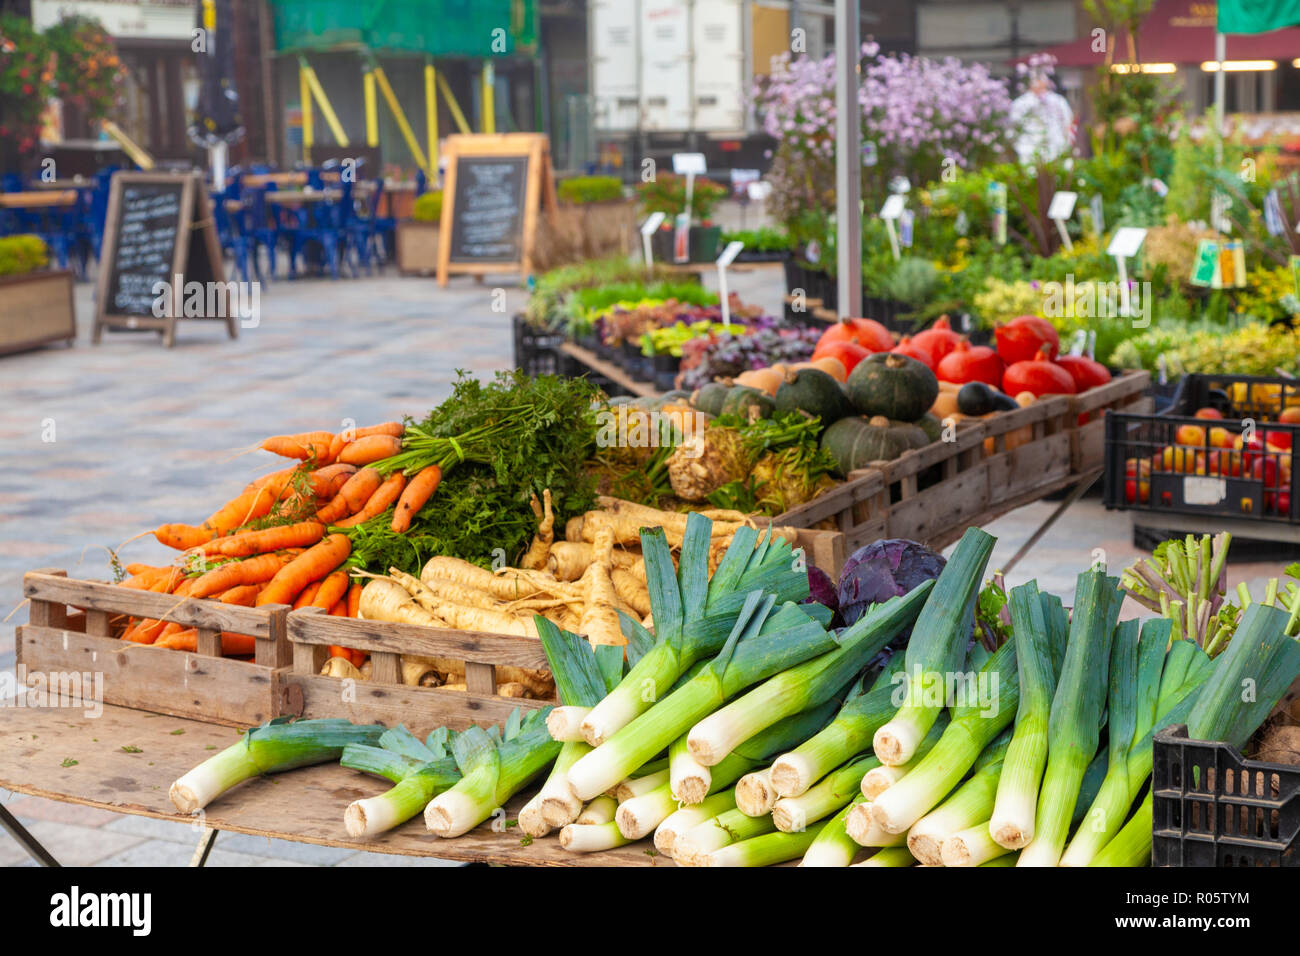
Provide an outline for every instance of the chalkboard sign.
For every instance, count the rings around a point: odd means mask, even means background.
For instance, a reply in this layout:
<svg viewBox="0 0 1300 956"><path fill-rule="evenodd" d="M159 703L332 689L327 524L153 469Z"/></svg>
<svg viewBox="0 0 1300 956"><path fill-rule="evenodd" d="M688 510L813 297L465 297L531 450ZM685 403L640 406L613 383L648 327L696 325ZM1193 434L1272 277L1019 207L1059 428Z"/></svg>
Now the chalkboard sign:
<svg viewBox="0 0 1300 956"><path fill-rule="evenodd" d="M161 333L168 348L174 343L176 320L182 316L178 308L159 309L158 283L167 283L175 290L170 300L180 303L186 282L224 283L224 267L212 212L204 183L196 173L142 173L120 172L112 176L97 289L96 313L92 341L99 343L103 330L153 330ZM237 337L237 326L229 309L221 309L222 315L183 316L224 320L231 338Z"/></svg>
<svg viewBox="0 0 1300 956"><path fill-rule="evenodd" d="M518 272L526 275L531 272L538 210L543 201L549 211L556 205L548 138L543 134L517 133L449 136L444 152L447 162L443 192L444 198L439 240L438 282L445 287L449 273Z"/></svg>
<svg viewBox="0 0 1300 956"><path fill-rule="evenodd" d="M460 157L457 168L450 261L460 263L469 262L522 263L523 217L530 157L476 157Z"/></svg>

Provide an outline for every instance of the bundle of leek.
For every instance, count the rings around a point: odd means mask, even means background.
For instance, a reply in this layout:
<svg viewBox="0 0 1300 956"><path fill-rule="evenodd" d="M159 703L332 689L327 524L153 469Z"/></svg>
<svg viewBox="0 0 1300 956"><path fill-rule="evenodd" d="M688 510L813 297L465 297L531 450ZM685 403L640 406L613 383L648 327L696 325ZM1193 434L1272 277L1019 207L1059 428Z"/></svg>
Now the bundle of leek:
<svg viewBox="0 0 1300 956"><path fill-rule="evenodd" d="M879 764L875 757L863 757L849 762L827 775L813 787L796 796L784 797L776 801L771 811L774 824L779 831L790 833L803 831L811 824L839 811L860 794L859 786L864 772Z"/></svg>
<svg viewBox="0 0 1300 956"><path fill-rule="evenodd" d="M353 837L373 835L390 830L420 813L434 796L450 788L460 779L460 773L447 748L452 733L445 727L434 730L423 743L400 724L379 736L378 747L361 744L350 744L343 749L341 766L384 777L396 785L379 796L355 801L346 808L344 819L348 834Z"/></svg>
<svg viewBox="0 0 1300 956"><path fill-rule="evenodd" d="M435 797L426 807L424 816L427 828L440 837L458 837L487 819L509 799L554 762L562 746L551 738L545 724L549 708L542 708L522 717L518 709L512 712L503 729L494 726L490 732L474 725L459 733L451 743L452 754L462 777L454 786Z"/></svg>
<svg viewBox="0 0 1300 956"><path fill-rule="evenodd" d="M982 753L974 766L972 774L941 804L912 825L908 832L907 847L914 857L924 865L935 866L943 865L941 853L949 838L979 824L987 834L989 817L993 809L1005 755L1011 738L1011 731L1007 728Z"/></svg>
<svg viewBox="0 0 1300 956"><path fill-rule="evenodd" d="M864 849L848 833L846 827L847 819L854 808L866 800L861 794L857 795L822 827L806 851L800 865L804 867L849 867Z"/></svg>
<svg viewBox="0 0 1300 956"><path fill-rule="evenodd" d="M663 529L642 529L641 538L651 609L656 631L656 642L634 665L618 686L585 715L580 728L589 745L598 746L663 697L692 663L719 653L750 593L764 590L778 602L801 601L808 596L807 574L797 570L789 542L769 535L760 542L754 528L740 527L710 580L708 566L712 521L696 512L687 516L678 569L675 573ZM623 618L624 633L634 629L629 618Z"/></svg>
<svg viewBox="0 0 1300 956"><path fill-rule="evenodd" d="M868 771L862 778L860 787L862 795L869 800L873 800L904 777L907 773L916 768L942 737L948 726L949 720L948 710L938 716L909 761L904 764L896 766L879 765Z"/></svg>
<svg viewBox="0 0 1300 956"><path fill-rule="evenodd" d="M243 781L262 774L280 772L320 763L338 760L347 744L374 744L386 730L382 725L355 725L345 719L313 719L290 722L290 718L282 717L247 731L240 741L196 766L172 784L169 793L172 802L182 813L192 813L203 808L219 796Z"/></svg>
<svg viewBox="0 0 1300 956"><path fill-rule="evenodd" d="M895 716L875 732L873 746L874 753L885 765L901 765L909 760L944 706L944 695L935 689L945 687L947 678L958 670L966 656L966 647L973 626L975 603L983 573L995 542L993 537L976 528L970 528L964 534L934 585L933 591L916 621L905 655L906 695Z"/></svg>
<svg viewBox="0 0 1300 956"><path fill-rule="evenodd" d="M1049 718L1048 759L1038 799L1033 837L1018 857L1017 866L1057 866L1063 850L1085 772L1097 751L1107 691L1110 650L1123 597L1117 586L1118 581L1097 569L1079 574L1067 646Z"/></svg>

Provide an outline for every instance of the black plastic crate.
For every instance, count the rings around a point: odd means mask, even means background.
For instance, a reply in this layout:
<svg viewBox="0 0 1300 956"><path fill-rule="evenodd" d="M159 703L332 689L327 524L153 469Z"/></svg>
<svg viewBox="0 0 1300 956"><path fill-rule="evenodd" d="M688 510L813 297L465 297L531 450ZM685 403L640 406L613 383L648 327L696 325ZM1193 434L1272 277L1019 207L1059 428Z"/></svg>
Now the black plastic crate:
<svg viewBox="0 0 1300 956"><path fill-rule="evenodd" d="M1300 383L1295 380L1231 376L1188 375L1183 378L1167 411L1157 414L1107 413L1105 427L1104 497L1107 508L1144 512L1228 518L1264 523L1300 524L1299 476L1292 467L1292 450L1300 439L1300 426L1275 421L1287 406L1300 406ZM1195 418L1194 411L1212 407L1225 416L1222 420ZM1238 438L1253 434L1255 444L1237 447Z"/></svg>
<svg viewBox="0 0 1300 956"><path fill-rule="evenodd" d="M514 346L514 362L516 367L530 375L563 374L562 353L558 350L564 339L563 333L531 325L519 314L512 318Z"/></svg>
<svg viewBox="0 0 1300 956"><path fill-rule="evenodd" d="M1154 866L1187 867L1300 866L1300 767L1245 760L1237 749L1225 743L1189 740L1185 724L1159 731L1154 737L1153 790L1153 841L1152 862Z"/></svg>

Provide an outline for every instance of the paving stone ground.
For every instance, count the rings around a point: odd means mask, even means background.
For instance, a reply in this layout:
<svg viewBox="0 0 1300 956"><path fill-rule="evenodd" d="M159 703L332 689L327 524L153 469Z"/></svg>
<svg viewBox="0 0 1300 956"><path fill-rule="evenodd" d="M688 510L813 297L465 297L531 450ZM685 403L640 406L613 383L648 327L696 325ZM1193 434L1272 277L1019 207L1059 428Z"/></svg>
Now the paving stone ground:
<svg viewBox="0 0 1300 956"><path fill-rule="evenodd" d="M272 465L269 455L248 450L269 434L366 424L423 412L447 396L457 368L483 376L512 363L510 314L523 306L526 293L517 286L458 278L444 291L432 280L388 275L362 279L278 281L263 290L261 323L230 342L219 323L182 322L174 349L164 350L154 333L108 334L100 346L89 345L90 285L76 289L80 334L75 345L0 358L0 616L0 671L14 667L12 626L27 621L21 601L21 576L32 567L58 567L89 578L108 575L107 549L165 521L198 521ZM179 865L188 861L198 836L188 827L0 792L0 799L63 862L110 866ZM1036 576L1041 586L1071 596L1075 576L1102 547L1112 568L1124 567L1136 556L1126 515L1106 512L1094 497L1072 507L1010 576L1013 584ZM218 838L210 865L448 865L442 861L421 861L225 834ZM1055 506L1045 502L1024 508L989 525L999 539L992 564L1005 562ZM759 270L732 276L732 286L745 300L780 309L781 271ZM169 553L147 538L123 548L124 561L164 560ZM1234 563L1231 582L1275 573L1275 565ZM30 863L18 845L0 835L0 866ZM504 288L504 311L492 311L496 288Z"/></svg>

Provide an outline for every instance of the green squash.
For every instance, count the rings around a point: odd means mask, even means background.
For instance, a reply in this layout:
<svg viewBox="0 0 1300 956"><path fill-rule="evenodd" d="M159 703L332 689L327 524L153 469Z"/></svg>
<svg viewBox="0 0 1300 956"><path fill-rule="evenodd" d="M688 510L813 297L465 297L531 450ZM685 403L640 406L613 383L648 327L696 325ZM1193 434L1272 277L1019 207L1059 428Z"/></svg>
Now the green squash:
<svg viewBox="0 0 1300 956"><path fill-rule="evenodd" d="M872 461L888 461L896 459L909 450L929 444L929 439L919 427L911 424L894 422L879 416L868 419L855 416L842 419L826 429L821 438L821 447L829 452L836 462L838 475L845 478L852 471L867 467Z"/></svg>
<svg viewBox="0 0 1300 956"><path fill-rule="evenodd" d="M819 418L824 428L845 417L854 414L854 408L838 382L825 372L815 368L806 368L787 372L783 382L778 388L774 400L776 412L800 411Z"/></svg>
<svg viewBox="0 0 1300 956"><path fill-rule="evenodd" d="M729 389L727 385L720 382L710 382L696 391L691 400L695 408L711 415L721 414L722 406L727 396Z"/></svg>
<svg viewBox="0 0 1300 956"><path fill-rule="evenodd" d="M931 443L942 440L943 426L942 421L936 416L931 413L927 412L915 424L924 432Z"/></svg>
<svg viewBox="0 0 1300 956"><path fill-rule="evenodd" d="M1020 407L1013 398L982 382L970 382L963 385L957 394L957 408L962 414L975 417L985 415L997 411L1011 411Z"/></svg>
<svg viewBox="0 0 1300 956"><path fill-rule="evenodd" d="M939 387L935 374L921 362L903 354L890 352L870 355L858 363L847 380L846 389L849 397L859 412L869 417L879 415L893 420L916 421L930 409L938 395Z"/></svg>
<svg viewBox="0 0 1300 956"><path fill-rule="evenodd" d="M721 415L735 415L745 420L756 418L770 418L774 410L774 400L766 393L748 386L736 385L728 391L721 407Z"/></svg>

